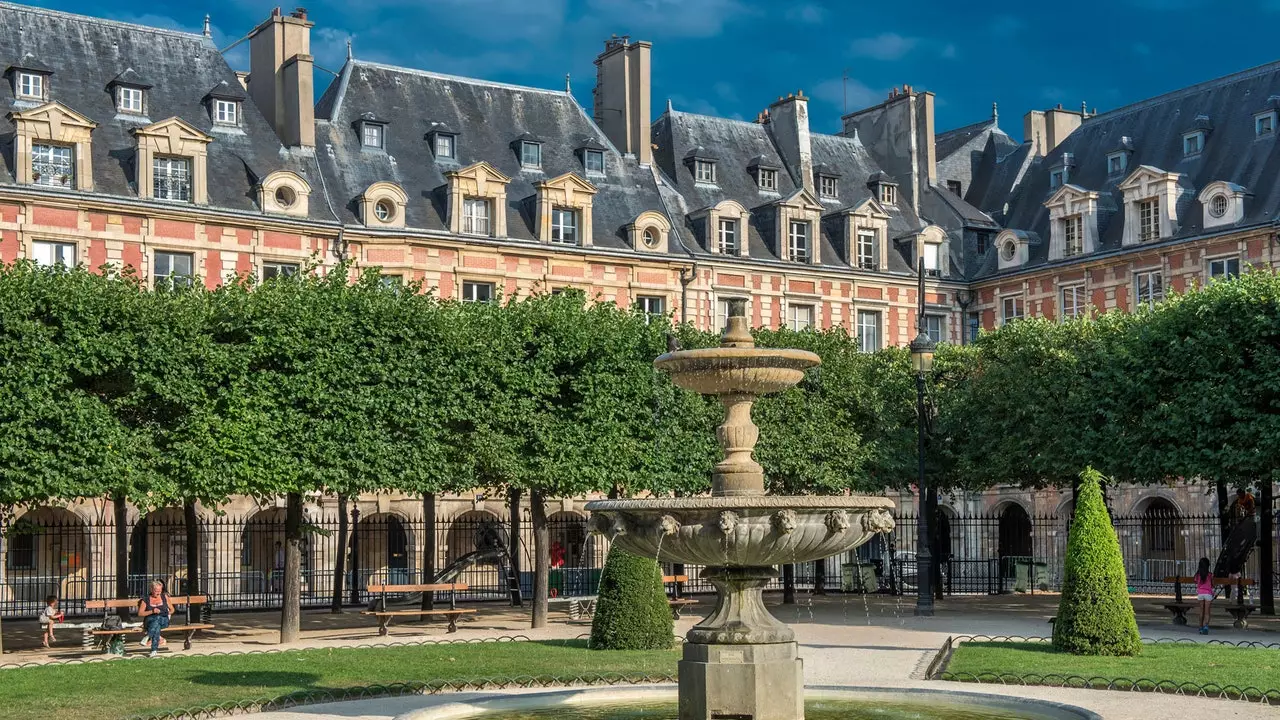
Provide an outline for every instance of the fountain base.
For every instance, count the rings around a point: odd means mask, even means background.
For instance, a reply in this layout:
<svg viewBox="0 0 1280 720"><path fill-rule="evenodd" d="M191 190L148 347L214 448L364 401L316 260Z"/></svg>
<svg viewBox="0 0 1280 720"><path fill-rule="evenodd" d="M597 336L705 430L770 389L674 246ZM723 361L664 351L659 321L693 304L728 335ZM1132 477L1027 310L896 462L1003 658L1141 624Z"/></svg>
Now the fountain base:
<svg viewBox="0 0 1280 720"><path fill-rule="evenodd" d="M685 643L683 658L679 663L679 720L804 720L803 667L795 642L759 644L713 644Z"/></svg>

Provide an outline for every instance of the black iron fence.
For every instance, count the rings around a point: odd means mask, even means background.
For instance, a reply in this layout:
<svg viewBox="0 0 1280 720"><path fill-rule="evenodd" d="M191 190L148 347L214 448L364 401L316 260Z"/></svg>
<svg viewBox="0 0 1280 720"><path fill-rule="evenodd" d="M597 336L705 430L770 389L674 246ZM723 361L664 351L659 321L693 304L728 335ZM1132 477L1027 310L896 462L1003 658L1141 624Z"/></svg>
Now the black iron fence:
<svg viewBox="0 0 1280 720"><path fill-rule="evenodd" d="M302 546L302 603L309 608L331 605L338 557L344 560L342 603L353 606L369 602L365 587L372 580L391 584L454 581L469 587L456 598L461 601L506 599L514 583L526 598L532 593L533 540L526 512L513 558L510 524L481 509L439 522L434 530L434 563L425 522L385 512L350 518L345 546L339 545L340 521L333 511L307 518ZM189 591L187 531L180 510L161 510L127 524L119 535L109 519L89 520L66 509L42 508L26 513L4 527L0 554L0 614L7 617L37 615L49 595L56 595L67 614L82 614L85 600L117 597L117 537L123 536L128 594L140 596L148 582L160 579L176 594ZM1069 527L1068 519L1007 509L1000 514L961 516L942 511L936 553L943 592L952 595L1059 590ZM202 517L198 528L199 590L211 597L214 611L279 608L282 599L285 531L283 508L267 508L247 517ZM1164 577L1192 574L1200 557L1216 559L1222 546L1222 529L1216 516L1151 512L1113 518L1133 592L1173 593ZM907 511L898 515L896 529L841 557L793 567L797 591L912 593L917 584L915 517ZM564 511L550 518L551 595L564 597L594 595L597 589L608 542L587 532L585 516ZM700 567L685 566L683 593L709 593L713 588L699 577ZM1254 552L1244 570L1246 577L1258 578L1258 555ZM781 577L768 589L782 589Z"/></svg>

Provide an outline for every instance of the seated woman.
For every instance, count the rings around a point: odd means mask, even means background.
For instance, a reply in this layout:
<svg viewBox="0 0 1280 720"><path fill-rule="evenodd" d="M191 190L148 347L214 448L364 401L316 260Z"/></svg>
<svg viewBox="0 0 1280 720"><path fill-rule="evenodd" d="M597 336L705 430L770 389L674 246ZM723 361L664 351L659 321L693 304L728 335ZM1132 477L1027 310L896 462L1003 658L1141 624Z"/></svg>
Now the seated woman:
<svg viewBox="0 0 1280 720"><path fill-rule="evenodd" d="M159 648L166 644L161 635L162 630L168 627L174 608L162 582L155 581L150 584L150 593L139 601L138 614L143 620L147 635L143 642L145 644L149 643L151 648L150 657L157 657Z"/></svg>

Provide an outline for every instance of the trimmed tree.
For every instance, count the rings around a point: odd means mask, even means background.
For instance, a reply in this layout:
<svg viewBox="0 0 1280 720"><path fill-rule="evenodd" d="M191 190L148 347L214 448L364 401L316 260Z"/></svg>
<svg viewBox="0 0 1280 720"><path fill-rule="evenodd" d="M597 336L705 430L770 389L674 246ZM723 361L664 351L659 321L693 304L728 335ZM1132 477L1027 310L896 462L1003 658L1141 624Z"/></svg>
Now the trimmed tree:
<svg viewBox="0 0 1280 720"><path fill-rule="evenodd" d="M1062 594L1053 633L1053 645L1061 650L1084 655L1129 656L1140 654L1141 645L1133 608L1128 596L1126 575L1119 543L1103 500L1100 484L1104 478L1096 471L1089 467L1081 475L1076 509L1067 546Z"/></svg>
<svg viewBox="0 0 1280 720"><path fill-rule="evenodd" d="M672 647L674 635L674 624L662 583L662 571L655 559L637 556L613 546L609 551L600 582L589 647L593 649L624 650L666 649Z"/></svg>

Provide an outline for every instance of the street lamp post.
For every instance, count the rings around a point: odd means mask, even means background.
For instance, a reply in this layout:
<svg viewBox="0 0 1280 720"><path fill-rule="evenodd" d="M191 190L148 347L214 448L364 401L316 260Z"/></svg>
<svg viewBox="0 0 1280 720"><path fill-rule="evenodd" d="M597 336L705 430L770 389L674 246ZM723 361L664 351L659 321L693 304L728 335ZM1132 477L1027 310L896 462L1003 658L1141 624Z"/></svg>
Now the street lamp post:
<svg viewBox="0 0 1280 720"><path fill-rule="evenodd" d="M930 372L936 345L926 332L924 306L924 263L922 258L918 265L918 302L917 335L910 345L913 368L916 374L917 400L918 478L918 497L916 571L917 598L915 616L928 617L934 615L933 576L933 562L929 531L929 510L927 484L925 472L925 441L926 425L925 388L926 374Z"/></svg>

